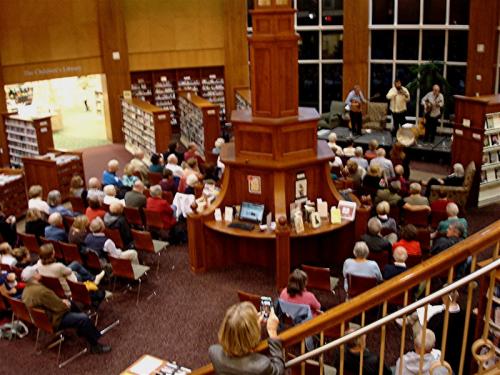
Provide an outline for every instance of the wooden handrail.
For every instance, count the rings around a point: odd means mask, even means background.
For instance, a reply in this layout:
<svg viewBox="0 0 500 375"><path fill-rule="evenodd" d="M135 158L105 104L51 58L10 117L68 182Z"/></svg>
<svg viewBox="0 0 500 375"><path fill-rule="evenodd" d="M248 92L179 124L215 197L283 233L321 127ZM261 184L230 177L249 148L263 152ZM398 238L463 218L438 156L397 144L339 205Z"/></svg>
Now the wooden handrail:
<svg viewBox="0 0 500 375"><path fill-rule="evenodd" d="M451 267L461 263L470 256L480 253L500 240L500 219L494 223L474 234L445 251L431 258L403 273L387 281L349 301L341 304L306 322L286 330L279 335L285 348L301 341L307 337L314 335L328 328L333 327L356 316L361 312L379 305L383 301L399 295L426 280L442 273ZM195 370L192 374L199 375L215 373L211 364ZM260 352L267 349L267 341L262 341L254 351Z"/></svg>

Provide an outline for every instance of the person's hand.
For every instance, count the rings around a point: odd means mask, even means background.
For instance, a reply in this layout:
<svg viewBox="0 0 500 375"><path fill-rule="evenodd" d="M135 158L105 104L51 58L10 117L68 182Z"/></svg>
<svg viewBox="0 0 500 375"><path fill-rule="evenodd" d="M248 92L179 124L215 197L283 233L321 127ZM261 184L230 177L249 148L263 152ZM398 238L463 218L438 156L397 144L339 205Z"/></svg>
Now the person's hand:
<svg viewBox="0 0 500 375"><path fill-rule="evenodd" d="M71 307L71 302L69 300L65 299L62 300L65 305L69 308Z"/></svg>
<svg viewBox="0 0 500 375"><path fill-rule="evenodd" d="M6 223L10 224L14 224L16 223L16 219L15 216L12 215L10 216L6 219Z"/></svg>
<svg viewBox="0 0 500 375"><path fill-rule="evenodd" d="M271 311L269 316L267 320L267 331L270 338L276 338L277 336L277 329L279 324L279 320L274 311L274 308L271 308Z"/></svg>
<svg viewBox="0 0 500 375"><path fill-rule="evenodd" d="M442 179L438 179L438 181L440 184L444 184L444 180Z"/></svg>

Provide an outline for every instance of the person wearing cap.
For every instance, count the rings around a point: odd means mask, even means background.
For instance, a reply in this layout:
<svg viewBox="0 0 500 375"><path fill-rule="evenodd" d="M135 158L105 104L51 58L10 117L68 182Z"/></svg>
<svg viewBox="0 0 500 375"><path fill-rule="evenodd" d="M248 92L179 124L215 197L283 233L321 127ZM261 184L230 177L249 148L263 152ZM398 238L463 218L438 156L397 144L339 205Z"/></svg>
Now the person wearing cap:
<svg viewBox="0 0 500 375"><path fill-rule="evenodd" d="M28 266L22 271L21 278L27 283L22 295L22 300L28 308L38 308L43 310L48 314L52 325L55 331L66 329L76 329L78 335L84 337L90 346L90 352L94 354L101 354L111 352L111 346L102 344L99 342L101 334L90 319L87 314L82 312L73 304L69 300L60 298L51 290L40 283L41 277L37 270L36 266Z"/></svg>

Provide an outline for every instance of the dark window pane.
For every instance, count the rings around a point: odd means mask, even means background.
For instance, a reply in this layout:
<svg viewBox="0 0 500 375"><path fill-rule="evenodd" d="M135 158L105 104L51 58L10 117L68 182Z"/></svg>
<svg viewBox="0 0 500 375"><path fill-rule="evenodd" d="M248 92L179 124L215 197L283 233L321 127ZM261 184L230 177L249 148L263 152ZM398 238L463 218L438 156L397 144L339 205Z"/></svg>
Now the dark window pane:
<svg viewBox="0 0 500 375"><path fill-rule="evenodd" d="M336 31L324 31L322 35L322 59L342 59L343 47L343 33Z"/></svg>
<svg viewBox="0 0 500 375"><path fill-rule="evenodd" d="M319 33L316 31L300 31L299 33L301 37L299 41L299 59L303 60L308 59L319 59L319 53L318 49L319 43Z"/></svg>
<svg viewBox="0 0 500 375"><path fill-rule="evenodd" d="M297 25L318 25L319 21L318 20L318 0L297 0Z"/></svg>
<svg viewBox="0 0 500 375"><path fill-rule="evenodd" d="M254 0L247 0L247 27L252 27L252 18L250 13L251 12L249 11L254 9Z"/></svg>
<svg viewBox="0 0 500 375"><path fill-rule="evenodd" d="M299 64L299 105L305 107L314 107L319 110L319 64Z"/></svg>
<svg viewBox="0 0 500 375"><path fill-rule="evenodd" d="M449 24L454 25L469 25L469 0L450 0L450 9Z"/></svg>
<svg viewBox="0 0 500 375"><path fill-rule="evenodd" d="M411 73L411 67L414 65L402 64L398 64L396 67L396 78L400 79L403 86L407 87L410 82L416 78L416 73ZM407 116L416 116L416 104L417 98L415 94L411 93L410 102L407 103Z"/></svg>
<svg viewBox="0 0 500 375"><path fill-rule="evenodd" d="M322 25L343 25L343 0L322 0Z"/></svg>
<svg viewBox="0 0 500 375"><path fill-rule="evenodd" d="M424 0L424 19L423 24L440 24L444 25L446 22L446 0Z"/></svg>
<svg viewBox="0 0 500 375"><path fill-rule="evenodd" d="M418 60L419 30L401 30L397 32L397 59L402 60Z"/></svg>
<svg viewBox="0 0 500 375"><path fill-rule="evenodd" d="M342 101L342 64L322 64L322 76L323 80L322 93L322 112L328 112L332 100Z"/></svg>
<svg viewBox="0 0 500 375"><path fill-rule="evenodd" d="M423 30L422 56L422 60L426 60L437 61L435 60L444 61L445 31L439 30Z"/></svg>
<svg viewBox="0 0 500 375"><path fill-rule="evenodd" d="M394 0L372 0L372 24L394 24Z"/></svg>
<svg viewBox="0 0 500 375"><path fill-rule="evenodd" d="M420 0L398 0L398 24L415 24L415 25L420 23Z"/></svg>
<svg viewBox="0 0 500 375"><path fill-rule="evenodd" d="M468 37L468 31L449 31L448 50L448 61L454 61L467 62Z"/></svg>
<svg viewBox="0 0 500 375"><path fill-rule="evenodd" d="M391 30L377 30L371 32L371 55L372 59L393 59L393 38L394 32Z"/></svg>
<svg viewBox="0 0 500 375"><path fill-rule="evenodd" d="M377 102L385 102L387 93L392 86L392 64L371 64L370 68L371 72L370 77L370 100Z"/></svg>
<svg viewBox="0 0 500 375"><path fill-rule="evenodd" d="M465 92L466 66L451 66L447 65L447 80L449 83L452 91L449 95L445 95L445 117L448 117L449 115L454 113L454 102L453 95L463 95Z"/></svg>

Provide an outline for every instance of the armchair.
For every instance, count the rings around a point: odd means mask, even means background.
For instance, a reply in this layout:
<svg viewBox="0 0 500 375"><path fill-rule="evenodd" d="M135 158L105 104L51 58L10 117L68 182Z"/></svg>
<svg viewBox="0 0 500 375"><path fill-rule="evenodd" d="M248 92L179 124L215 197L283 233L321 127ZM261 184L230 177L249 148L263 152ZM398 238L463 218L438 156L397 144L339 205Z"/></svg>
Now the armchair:
<svg viewBox="0 0 500 375"><path fill-rule="evenodd" d="M321 114L321 118L318 123L318 127L319 129L323 128L327 128L332 129L336 127L340 126L345 122L349 120L349 117L344 108L346 104L342 101L332 101L330 107L330 112Z"/></svg>
<svg viewBox="0 0 500 375"><path fill-rule="evenodd" d="M367 106L367 113L363 120L363 129L383 130L386 128L387 116L387 110L388 108L387 103L381 103L369 102Z"/></svg>
<svg viewBox="0 0 500 375"><path fill-rule="evenodd" d="M464 181L463 186L457 187L453 186L449 186L437 185L431 187L430 202L437 200L439 196L438 197L439 190L443 189L447 194L448 199L453 200L462 209L466 208L468 199L476 170L475 164L472 160L467 166L465 170Z"/></svg>

